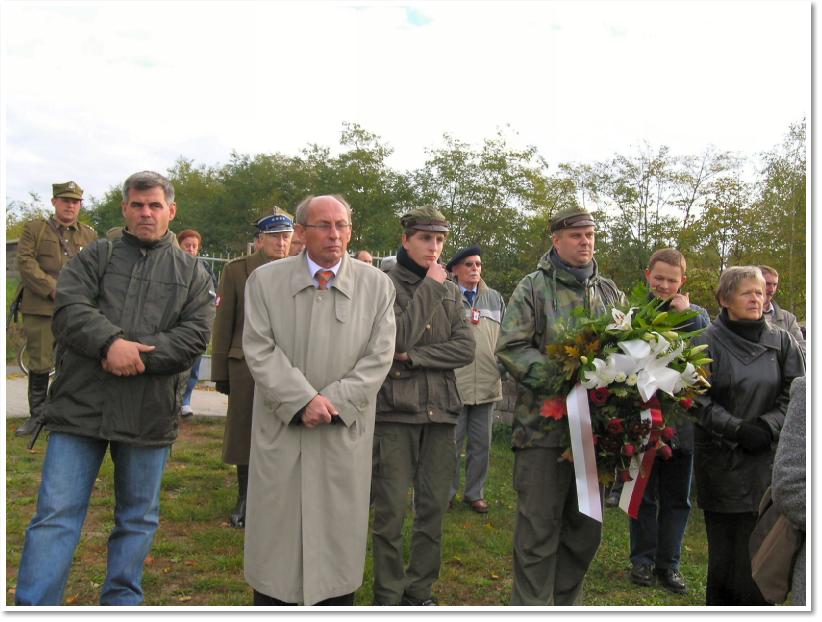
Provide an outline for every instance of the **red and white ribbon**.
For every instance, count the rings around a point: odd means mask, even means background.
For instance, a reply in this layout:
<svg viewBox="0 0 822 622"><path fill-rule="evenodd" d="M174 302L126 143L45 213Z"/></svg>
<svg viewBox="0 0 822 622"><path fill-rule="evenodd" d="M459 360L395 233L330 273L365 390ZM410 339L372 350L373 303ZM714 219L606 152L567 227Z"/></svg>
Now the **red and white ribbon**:
<svg viewBox="0 0 822 622"><path fill-rule="evenodd" d="M576 483L579 511L584 514L602 523L602 506L598 478L587 390L578 383L568 394L566 401Z"/></svg>
<svg viewBox="0 0 822 622"><path fill-rule="evenodd" d="M651 426L649 433L643 440L643 446L648 444L652 440L650 448L634 457L631 462L629 469L632 480L624 482L618 506L633 519L637 519L640 505L642 501L647 484L650 478L656 454L657 429L662 425L663 420L661 411L654 396L652 407L639 413L643 422L649 422Z"/></svg>

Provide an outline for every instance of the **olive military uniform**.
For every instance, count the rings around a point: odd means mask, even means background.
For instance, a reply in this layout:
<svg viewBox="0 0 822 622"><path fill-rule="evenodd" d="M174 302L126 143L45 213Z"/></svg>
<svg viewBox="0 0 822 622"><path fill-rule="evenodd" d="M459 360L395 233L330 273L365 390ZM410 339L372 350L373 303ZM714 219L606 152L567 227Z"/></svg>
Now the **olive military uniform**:
<svg viewBox="0 0 822 622"><path fill-rule="evenodd" d="M232 260L223 268L218 289L217 308L212 337L212 381L229 381L229 395L222 456L225 463L239 465L247 465L249 461L251 423L254 387L254 383L244 359L242 347L242 337L244 325L244 291L247 278L258 267L271 261L261 250L253 254Z"/></svg>
<svg viewBox="0 0 822 622"><path fill-rule="evenodd" d="M49 373L53 366L54 339L51 326L54 304L52 292L56 291L58 275L67 262L98 237L93 228L78 222L67 226L52 217L46 219L40 218L25 223L17 248L17 264L21 279L22 296L20 308L22 312L26 342L26 352L25 363L30 371L28 381L28 394L31 417L17 431L18 436L32 433L37 419L35 411L45 400L48 383ZM53 185L53 198L62 197L81 200L83 191L74 181Z"/></svg>
<svg viewBox="0 0 822 622"><path fill-rule="evenodd" d="M36 372L48 372L52 366L53 338L50 327L54 304L51 294L56 288L58 274L73 256L98 237L94 229L82 223L66 226L50 218L33 220L25 224L18 244L17 255L18 270L21 276L23 292L21 308L26 326L27 348L29 369Z"/></svg>
<svg viewBox="0 0 822 622"><path fill-rule="evenodd" d="M223 270L218 288L217 307L212 339L212 378L218 391L228 394L228 408L223 441L223 462L237 465L238 489L237 503L229 516L231 526L238 528L244 527L251 439L251 432L254 390L254 380L246 363L242 346L245 312L244 294L247 279L253 271L272 260L262 248L254 254L238 258L228 263ZM257 235L293 231L293 221L288 213L276 211L271 215L262 217L255 223Z"/></svg>

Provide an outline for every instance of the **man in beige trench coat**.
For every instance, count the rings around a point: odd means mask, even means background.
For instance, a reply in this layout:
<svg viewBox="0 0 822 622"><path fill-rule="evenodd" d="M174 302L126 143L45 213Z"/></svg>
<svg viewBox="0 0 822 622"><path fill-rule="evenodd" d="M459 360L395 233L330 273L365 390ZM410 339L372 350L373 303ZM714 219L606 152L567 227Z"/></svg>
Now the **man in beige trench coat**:
<svg viewBox="0 0 822 622"><path fill-rule="evenodd" d="M296 210L296 231L305 242L305 249L298 255L264 265L253 272L247 280L243 345L246 361L255 382L245 540L245 578L254 589L254 605L353 605L355 592L362 582L366 549L376 395L391 365L395 341L394 286L385 274L347 256L346 249L351 236L351 209L340 196L307 197Z"/></svg>

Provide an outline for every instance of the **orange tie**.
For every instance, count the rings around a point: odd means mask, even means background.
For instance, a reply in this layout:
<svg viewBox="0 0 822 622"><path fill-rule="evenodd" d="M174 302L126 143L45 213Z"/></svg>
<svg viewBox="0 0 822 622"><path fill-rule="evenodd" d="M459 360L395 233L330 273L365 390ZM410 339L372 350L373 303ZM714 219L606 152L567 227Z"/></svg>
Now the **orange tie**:
<svg viewBox="0 0 822 622"><path fill-rule="evenodd" d="M318 270L315 275L318 282L318 289L323 290L328 290L328 283L334 276L334 272L330 270Z"/></svg>

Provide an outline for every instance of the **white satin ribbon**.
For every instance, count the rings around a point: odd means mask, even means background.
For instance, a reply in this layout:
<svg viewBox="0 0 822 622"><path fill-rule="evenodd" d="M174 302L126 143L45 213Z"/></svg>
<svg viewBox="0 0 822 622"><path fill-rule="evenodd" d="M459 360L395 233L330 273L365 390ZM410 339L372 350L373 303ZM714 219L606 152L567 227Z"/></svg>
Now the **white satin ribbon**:
<svg viewBox="0 0 822 622"><path fill-rule="evenodd" d="M602 522L602 506L598 478L592 428L587 391L581 384L576 384L566 398L571 445L576 482L576 487L579 511L597 521Z"/></svg>

